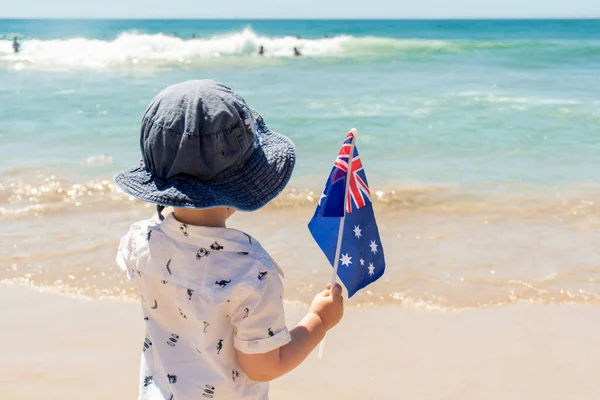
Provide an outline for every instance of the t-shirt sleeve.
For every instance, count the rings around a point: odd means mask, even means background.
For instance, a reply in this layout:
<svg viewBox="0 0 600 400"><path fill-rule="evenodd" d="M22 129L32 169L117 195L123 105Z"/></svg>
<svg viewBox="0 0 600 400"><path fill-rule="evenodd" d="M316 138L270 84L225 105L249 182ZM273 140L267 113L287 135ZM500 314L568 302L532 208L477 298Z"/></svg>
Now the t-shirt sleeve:
<svg viewBox="0 0 600 400"><path fill-rule="evenodd" d="M237 308L231 317L231 322L235 328L234 347L241 352L247 354L256 354L267 353L284 345L290 341L291 337L285 323L285 316L282 297L283 293L283 285L280 276L274 272L267 272L247 298Z"/></svg>

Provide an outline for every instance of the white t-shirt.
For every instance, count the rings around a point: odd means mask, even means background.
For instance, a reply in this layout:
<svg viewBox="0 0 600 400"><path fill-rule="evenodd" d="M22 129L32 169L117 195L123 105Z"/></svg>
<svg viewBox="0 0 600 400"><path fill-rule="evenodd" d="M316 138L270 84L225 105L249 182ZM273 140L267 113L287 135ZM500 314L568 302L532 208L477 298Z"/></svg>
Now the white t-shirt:
<svg viewBox="0 0 600 400"><path fill-rule="evenodd" d="M266 353L288 343L291 338L284 321L282 272L274 261L256 240L245 233L234 229L201 227L182 224L171 213L162 221L146 220L135 223L121 240L117 256L117 263L139 287L146 331L142 347L139 400L194 400L202 398L234 400L239 399L268 399L268 383L258 383L245 376L238 363L234 348L246 354Z"/></svg>

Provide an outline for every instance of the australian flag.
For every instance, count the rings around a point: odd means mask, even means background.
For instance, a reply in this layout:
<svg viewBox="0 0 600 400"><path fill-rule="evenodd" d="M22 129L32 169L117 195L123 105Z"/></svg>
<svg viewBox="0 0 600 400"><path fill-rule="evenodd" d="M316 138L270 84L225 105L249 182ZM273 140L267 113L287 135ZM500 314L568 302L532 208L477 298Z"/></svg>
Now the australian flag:
<svg viewBox="0 0 600 400"><path fill-rule="evenodd" d="M346 137L326 184L313 217L309 223L308 227L313 237L330 262L334 267L340 224L345 217L338 270L337 274L347 289L350 298L358 291L382 276L385 269L384 253L376 223L366 176L357 148L354 146L355 134L352 130ZM346 181L349 177L348 195L345 200ZM348 177L348 168L351 169Z"/></svg>

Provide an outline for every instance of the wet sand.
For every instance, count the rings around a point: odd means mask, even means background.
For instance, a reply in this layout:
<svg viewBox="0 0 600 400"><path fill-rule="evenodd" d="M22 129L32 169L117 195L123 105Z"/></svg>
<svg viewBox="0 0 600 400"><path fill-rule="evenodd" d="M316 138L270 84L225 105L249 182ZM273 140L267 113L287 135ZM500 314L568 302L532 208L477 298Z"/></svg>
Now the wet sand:
<svg viewBox="0 0 600 400"><path fill-rule="evenodd" d="M349 309L341 324L328 335L324 359L319 361L314 354L298 369L274 382L271 391L273 399L341 399L419 399L476 400L535 399L600 399L600 382L598 375L600 358L600 306L514 305L506 307L447 313L399 308ZM142 321L138 303L131 302L72 299L28 288L0 285L0 321L0 392L5 399L136 399L138 367L142 340ZM301 307L287 307L287 314L290 326L306 311Z"/></svg>

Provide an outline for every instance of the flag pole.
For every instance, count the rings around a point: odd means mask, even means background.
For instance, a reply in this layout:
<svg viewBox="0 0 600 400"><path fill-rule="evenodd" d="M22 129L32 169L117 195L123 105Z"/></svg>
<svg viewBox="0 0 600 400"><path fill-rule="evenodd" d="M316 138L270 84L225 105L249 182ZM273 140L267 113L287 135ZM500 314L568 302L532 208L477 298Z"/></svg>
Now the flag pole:
<svg viewBox="0 0 600 400"><path fill-rule="evenodd" d="M358 133L356 127L350 130L354 135L349 152L348 165L343 205L344 213L340 221L334 264L331 282L331 289L332 291L337 279L337 274L340 258L341 249L345 220L347 212L346 201L348 201L348 197L350 182L351 171L356 138ZM322 359L324 351L325 337L320 343L317 358Z"/></svg>

